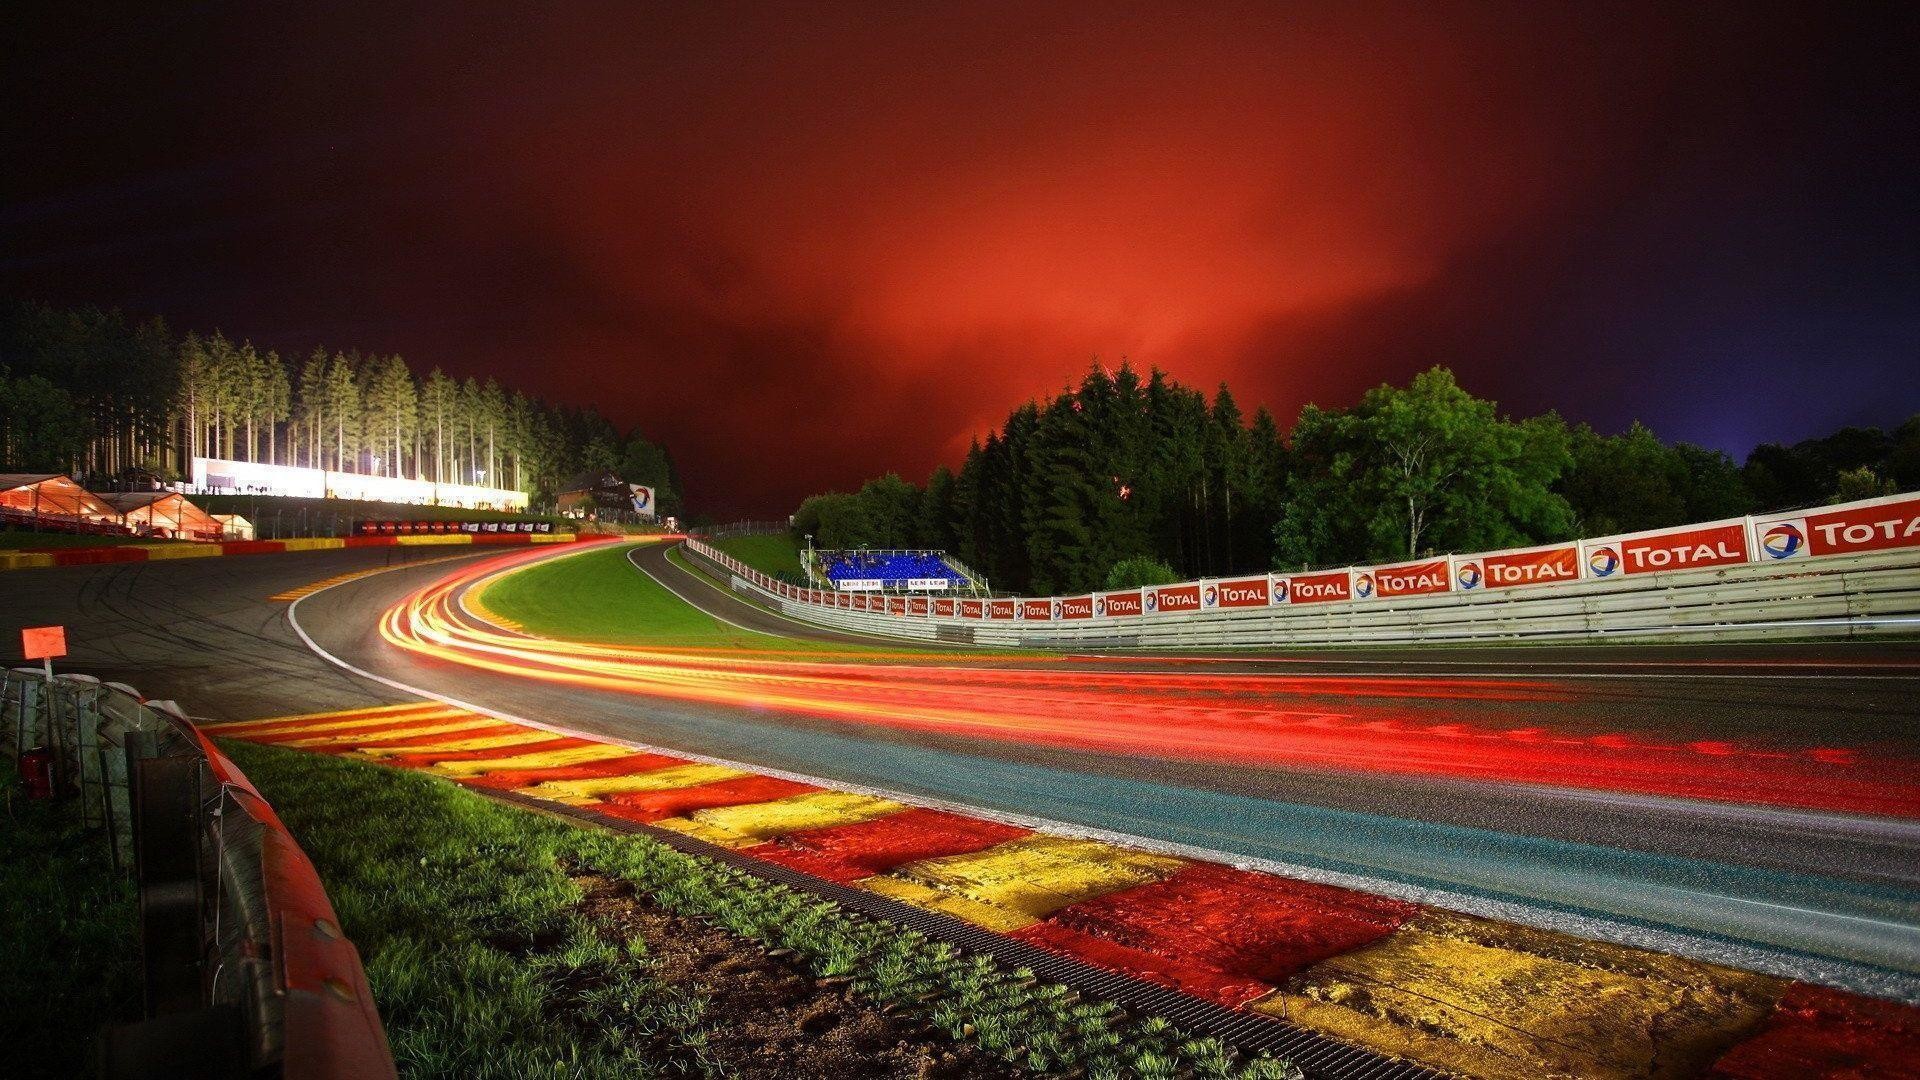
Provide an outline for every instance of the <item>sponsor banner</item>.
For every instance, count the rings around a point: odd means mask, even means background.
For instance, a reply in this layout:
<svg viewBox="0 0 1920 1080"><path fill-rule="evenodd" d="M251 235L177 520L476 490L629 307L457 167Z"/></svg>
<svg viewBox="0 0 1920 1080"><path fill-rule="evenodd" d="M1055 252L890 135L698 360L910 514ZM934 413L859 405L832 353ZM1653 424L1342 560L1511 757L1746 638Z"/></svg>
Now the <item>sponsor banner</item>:
<svg viewBox="0 0 1920 1080"><path fill-rule="evenodd" d="M1018 603L1013 600L993 600L988 603L988 618L995 620L1012 620L1018 618Z"/></svg>
<svg viewBox="0 0 1920 1080"><path fill-rule="evenodd" d="M1353 580L1357 575L1347 569L1335 572L1293 575L1287 579L1287 601L1295 604L1351 600L1354 596Z"/></svg>
<svg viewBox="0 0 1920 1080"><path fill-rule="evenodd" d="M1142 615L1144 608L1142 594L1138 589L1125 591L1100 594L1095 597L1095 613L1097 617L1128 617Z"/></svg>
<svg viewBox="0 0 1920 1080"><path fill-rule="evenodd" d="M353 532L360 536L476 534L550 534L553 530L552 522L470 522L407 520L359 520L354 523Z"/></svg>
<svg viewBox="0 0 1920 1080"><path fill-rule="evenodd" d="M1734 521L1582 542L1584 573L1590 578L1601 579L1624 575L1665 572L1748 562L1747 531L1743 519Z"/></svg>
<svg viewBox="0 0 1920 1080"><path fill-rule="evenodd" d="M933 601L932 614L937 617L951 618L957 614L957 605L955 600L951 598L938 598Z"/></svg>
<svg viewBox="0 0 1920 1080"><path fill-rule="evenodd" d="M903 597L890 597L886 599L885 613L892 615L905 615L907 608L907 600Z"/></svg>
<svg viewBox="0 0 1920 1080"><path fill-rule="evenodd" d="M907 589L914 590L932 591L945 590L950 587L950 582L943 578L917 578L908 580Z"/></svg>
<svg viewBox="0 0 1920 1080"><path fill-rule="evenodd" d="M1045 599L1027 599L1020 602L1020 618L1032 621L1050 621L1053 617L1053 601Z"/></svg>
<svg viewBox="0 0 1920 1080"><path fill-rule="evenodd" d="M1754 531L1757 544L1756 558L1764 562L1796 557L1829 555L1920 546L1920 498L1911 495L1827 509L1786 517L1774 517L1757 520Z"/></svg>
<svg viewBox="0 0 1920 1080"><path fill-rule="evenodd" d="M1414 563L1375 567L1363 572L1371 577L1373 595L1383 598L1433 594L1451 591L1450 560L1442 558Z"/></svg>
<svg viewBox="0 0 1920 1080"><path fill-rule="evenodd" d="M884 582L879 579L842 579L836 582L837 588L843 591L875 591L883 588Z"/></svg>
<svg viewBox="0 0 1920 1080"><path fill-rule="evenodd" d="M1144 590L1146 614L1178 614L1201 611L1203 603L1202 588L1198 583L1189 585L1163 586Z"/></svg>
<svg viewBox="0 0 1920 1080"><path fill-rule="evenodd" d="M1066 620L1089 619L1094 616L1094 598L1090 595L1066 598L1059 602L1060 611L1058 617Z"/></svg>
<svg viewBox="0 0 1920 1080"><path fill-rule="evenodd" d="M959 602L959 617L970 619L982 619L986 617L986 601L971 599L964 599Z"/></svg>
<svg viewBox="0 0 1920 1080"><path fill-rule="evenodd" d="M913 597L908 600L907 614L918 616L927 616L930 611L928 598L922 597Z"/></svg>
<svg viewBox="0 0 1920 1080"><path fill-rule="evenodd" d="M1211 586L1217 588L1217 605L1222 608L1264 607L1271 605L1273 592L1270 578L1264 577L1220 581Z"/></svg>
<svg viewBox="0 0 1920 1080"><path fill-rule="evenodd" d="M1580 577L1579 547L1575 542L1547 547L1498 552L1479 556L1458 556L1453 559L1454 589L1463 592L1534 585L1576 580Z"/></svg>
<svg viewBox="0 0 1920 1080"><path fill-rule="evenodd" d="M1288 602L1289 592L1289 578L1273 574L1270 578L1270 589L1269 596L1271 605L1280 605Z"/></svg>

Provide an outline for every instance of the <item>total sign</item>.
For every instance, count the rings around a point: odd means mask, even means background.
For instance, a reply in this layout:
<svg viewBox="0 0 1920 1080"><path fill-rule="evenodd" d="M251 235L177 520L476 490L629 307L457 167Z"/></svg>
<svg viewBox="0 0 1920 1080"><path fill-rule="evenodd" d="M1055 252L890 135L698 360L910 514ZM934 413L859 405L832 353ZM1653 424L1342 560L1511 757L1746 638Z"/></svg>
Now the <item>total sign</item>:
<svg viewBox="0 0 1920 1080"><path fill-rule="evenodd" d="M1579 553L1577 544L1563 544L1549 547L1500 552L1479 556L1459 557L1454 560L1453 574L1455 588L1459 591L1525 586L1575 580L1579 577Z"/></svg>
<svg viewBox="0 0 1920 1080"><path fill-rule="evenodd" d="M1146 609L1149 614L1171 614L1201 611L1203 605L1202 588L1197 584L1176 586L1165 586L1146 590Z"/></svg>
<svg viewBox="0 0 1920 1080"><path fill-rule="evenodd" d="M1270 580L1264 577L1235 580L1224 580L1217 583L1218 594L1217 605L1222 608L1266 607L1272 603L1273 590Z"/></svg>
<svg viewBox="0 0 1920 1080"><path fill-rule="evenodd" d="M1360 578L1371 576L1374 594L1383 598L1443 593L1451 590L1450 561L1444 558L1416 563L1373 568L1356 576L1356 596L1360 589Z"/></svg>
<svg viewBox="0 0 1920 1080"><path fill-rule="evenodd" d="M1035 621L1050 621L1053 617L1053 601L1046 599L1030 599L1021 601L1020 608L1020 618Z"/></svg>
<svg viewBox="0 0 1920 1080"><path fill-rule="evenodd" d="M1081 619L1091 619L1094 615L1094 599L1091 595L1067 598L1059 601L1059 618L1070 620Z"/></svg>
<svg viewBox="0 0 1920 1080"><path fill-rule="evenodd" d="M1302 574L1289 577L1287 585L1287 601L1295 604L1351 600L1354 595L1354 578L1358 576L1349 571L1343 570L1329 573Z"/></svg>
<svg viewBox="0 0 1920 1080"><path fill-rule="evenodd" d="M1143 615L1144 605L1142 592L1137 590L1102 594L1096 597L1095 607L1096 615L1103 617L1123 617Z"/></svg>
<svg viewBox="0 0 1920 1080"><path fill-rule="evenodd" d="M1585 542L1586 572L1592 578L1662 572L1744 563L1748 561L1747 535L1744 520L1728 522Z"/></svg>
<svg viewBox="0 0 1920 1080"><path fill-rule="evenodd" d="M1795 517L1758 520L1754 526L1759 556L1764 561L1920 546L1920 497L1908 495L1803 514Z"/></svg>

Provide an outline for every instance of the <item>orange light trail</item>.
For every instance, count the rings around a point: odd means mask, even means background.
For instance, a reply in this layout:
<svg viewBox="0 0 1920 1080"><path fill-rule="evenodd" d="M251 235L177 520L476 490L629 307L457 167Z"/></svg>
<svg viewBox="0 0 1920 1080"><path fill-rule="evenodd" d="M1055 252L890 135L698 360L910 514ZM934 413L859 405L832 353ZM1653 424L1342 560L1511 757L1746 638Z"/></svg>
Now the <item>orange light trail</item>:
<svg viewBox="0 0 1920 1080"><path fill-rule="evenodd" d="M1463 678L1366 678L1041 669L939 661L877 653L858 659L791 659L763 650L654 648L549 640L504 631L471 615L459 601L466 589L543 553L518 553L466 567L412 593L383 614L379 629L384 641L413 654L481 670L588 689L742 709L765 715L785 713L959 738L1171 760L1534 784L1920 818L1920 769L1912 759L1847 748L1782 748L1717 741L1670 742L1621 733L1590 735L1558 733L1533 723L1525 707L1579 700L1566 686L1549 681ZM1433 721L1410 703L1455 702L1515 720L1514 725Z"/></svg>

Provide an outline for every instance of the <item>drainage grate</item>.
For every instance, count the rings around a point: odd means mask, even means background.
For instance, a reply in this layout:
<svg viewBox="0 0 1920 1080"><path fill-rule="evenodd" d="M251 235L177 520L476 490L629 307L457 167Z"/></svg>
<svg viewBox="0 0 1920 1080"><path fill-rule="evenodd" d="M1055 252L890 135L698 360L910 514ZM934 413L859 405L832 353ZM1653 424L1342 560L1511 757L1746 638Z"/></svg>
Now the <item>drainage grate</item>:
<svg viewBox="0 0 1920 1080"><path fill-rule="evenodd" d="M811 893L873 918L900 925L966 950L987 954L1009 966L1030 968L1039 976L1138 1012L1161 1016L1189 1032L1216 1037L1241 1049L1265 1052L1289 1060L1312 1077L1327 1080L1447 1080L1446 1074L1349 1045L1277 1018L1227 1007L1163 986L1056 954L951 917L846 885L821 879L674 832L598 813L592 809L549 803L514 792L474 789L492 798L544 812L562 815L616 831L646 836L684 853L701 856L767 880Z"/></svg>

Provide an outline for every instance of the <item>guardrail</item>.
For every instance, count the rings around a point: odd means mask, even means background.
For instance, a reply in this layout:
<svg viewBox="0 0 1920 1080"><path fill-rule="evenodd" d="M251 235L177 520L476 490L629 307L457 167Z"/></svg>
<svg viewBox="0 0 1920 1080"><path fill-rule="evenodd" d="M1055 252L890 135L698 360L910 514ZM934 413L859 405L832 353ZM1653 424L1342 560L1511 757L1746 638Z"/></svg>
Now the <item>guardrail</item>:
<svg viewBox="0 0 1920 1080"><path fill-rule="evenodd" d="M1234 648L1420 642L1620 638L1703 639L1840 636L1920 631L1920 496L1903 495L1814 510L1505 551L1441 556L1409 563L1294 574L1264 574L1059 597L986 599L958 597L852 594L784 585L695 540L688 550L733 577L733 586L801 620L901 638L1040 648Z"/></svg>
<svg viewBox="0 0 1920 1080"><path fill-rule="evenodd" d="M21 669L0 674L0 748L36 795L73 802L87 824L104 830L117 867L138 882L144 1021L109 1029L103 1055L103 1075L279 1076L294 1080L394 1077L394 1065L359 959L305 854L244 774L170 702L147 702L131 687L72 674L49 680L39 670Z"/></svg>

